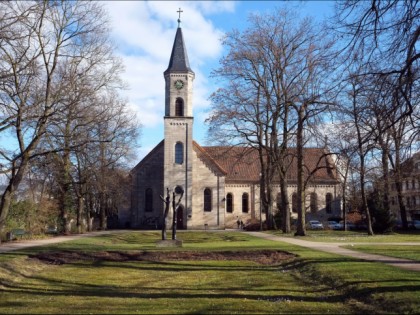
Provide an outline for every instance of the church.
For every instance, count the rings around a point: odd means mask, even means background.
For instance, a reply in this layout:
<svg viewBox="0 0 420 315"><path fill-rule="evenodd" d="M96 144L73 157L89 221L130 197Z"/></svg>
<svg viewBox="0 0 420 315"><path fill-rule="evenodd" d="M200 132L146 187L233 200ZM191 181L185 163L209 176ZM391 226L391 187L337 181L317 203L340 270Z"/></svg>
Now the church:
<svg viewBox="0 0 420 315"><path fill-rule="evenodd" d="M256 149L240 147L202 146L193 140L193 98L195 73L190 67L181 27L178 24L168 67L164 73L165 89L164 139L153 148L130 172L131 184L130 205L125 215L120 217L122 225L143 229L159 229L162 225L164 204L160 196L166 197L166 190L182 189L184 193L177 212L177 229L219 229L236 228L238 218L245 224L261 220L265 222L265 214L261 212L259 197L260 165ZM310 170L318 166L320 160L323 165L315 174L306 189L307 218L315 218L325 222L329 217L341 217L340 179L330 155L325 155L325 148L304 148L304 165ZM288 176L288 193L291 204L291 218L297 218L297 198L296 163L292 163ZM279 185L274 186L276 196L280 195ZM172 210L168 216L171 222Z"/></svg>

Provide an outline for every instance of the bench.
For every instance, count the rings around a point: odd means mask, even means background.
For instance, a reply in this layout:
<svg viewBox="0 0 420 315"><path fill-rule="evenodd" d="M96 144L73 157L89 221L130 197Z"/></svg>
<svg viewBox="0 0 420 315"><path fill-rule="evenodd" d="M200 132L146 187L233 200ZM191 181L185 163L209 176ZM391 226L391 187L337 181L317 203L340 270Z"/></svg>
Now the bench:
<svg viewBox="0 0 420 315"><path fill-rule="evenodd" d="M16 238L17 237L18 237L22 238L26 233L27 232L23 229L14 229L10 231L10 240L12 240Z"/></svg>

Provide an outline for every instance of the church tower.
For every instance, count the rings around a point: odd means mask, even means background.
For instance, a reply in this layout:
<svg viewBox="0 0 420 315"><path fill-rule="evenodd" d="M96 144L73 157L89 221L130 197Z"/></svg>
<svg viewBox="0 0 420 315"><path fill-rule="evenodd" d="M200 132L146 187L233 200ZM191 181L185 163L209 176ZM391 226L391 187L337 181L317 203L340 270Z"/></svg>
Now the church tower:
<svg viewBox="0 0 420 315"><path fill-rule="evenodd" d="M177 187L181 187L184 191L184 196L181 205L178 209L177 218L178 228L187 228L187 217L191 214L192 204L192 149L193 111L192 104L194 72L191 69L189 63L179 19L176 33L168 68L164 73L165 83L165 105L164 128L164 187L165 195L167 187L171 191Z"/></svg>

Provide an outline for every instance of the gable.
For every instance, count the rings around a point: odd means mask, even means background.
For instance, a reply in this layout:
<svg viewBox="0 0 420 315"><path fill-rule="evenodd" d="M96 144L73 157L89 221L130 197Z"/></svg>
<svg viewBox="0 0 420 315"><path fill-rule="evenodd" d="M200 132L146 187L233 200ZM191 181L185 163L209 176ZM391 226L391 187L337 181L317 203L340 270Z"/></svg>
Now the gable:
<svg viewBox="0 0 420 315"><path fill-rule="evenodd" d="M202 148L199 144L194 141L193 142L193 149L199 159L216 175L221 176L226 176L227 173L225 169L210 155L209 155L207 151Z"/></svg>
<svg viewBox="0 0 420 315"><path fill-rule="evenodd" d="M156 164L161 165L162 168L163 166L163 156L164 144L164 140L163 140L156 146L130 171L130 174L134 174L147 167L148 168L152 166L153 163L156 167Z"/></svg>

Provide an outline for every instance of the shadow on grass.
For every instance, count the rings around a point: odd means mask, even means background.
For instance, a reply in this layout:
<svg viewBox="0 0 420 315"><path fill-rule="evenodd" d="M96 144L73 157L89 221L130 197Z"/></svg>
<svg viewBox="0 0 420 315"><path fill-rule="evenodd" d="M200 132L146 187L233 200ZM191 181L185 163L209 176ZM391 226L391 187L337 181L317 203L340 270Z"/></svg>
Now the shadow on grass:
<svg viewBox="0 0 420 315"><path fill-rule="evenodd" d="M62 266L52 266L57 269L49 277L48 274L28 276L11 269L18 276L26 278L29 282L20 281L2 283L2 294L12 294L16 296L28 296L64 297L68 296L77 297L106 298L133 298L147 301L155 299L185 299L246 300L274 302L286 301L290 302L339 303L351 299L365 300L374 293L415 292L420 292L420 284L390 285L384 285L388 283L404 282L408 279L394 279L379 281L353 281L334 286L327 283L320 284L314 279L299 277L304 269L315 264L342 263L348 259L335 259L305 260L299 259L275 266L264 266L253 263L242 263L222 266L215 262L141 262L128 261L124 262L75 262L66 265L72 268L83 268L85 273L89 271L106 274L107 268L114 273L124 273L134 270L142 274L149 274L149 280L143 282L139 279L139 285L135 286L122 283L118 285L88 283L82 278L75 278L67 281L53 278L55 274L59 273ZM257 276L252 272L268 273L267 278L272 273L271 282L263 285L252 286L240 281L220 286L223 282L218 280L219 287L214 287L209 284L199 286L198 279L187 284L183 283L176 285L163 281L158 281L151 285L146 284L155 280L151 273L168 272L172 275L193 273L194 277L200 272L216 272L221 279L231 279L240 274L249 274L251 278ZM301 282L297 289L290 288L281 283L282 276L278 273L286 273L285 278L292 277ZM366 284L376 285L374 289L366 286ZM28 307L19 303L15 307ZM0 306L5 306L1 301Z"/></svg>

